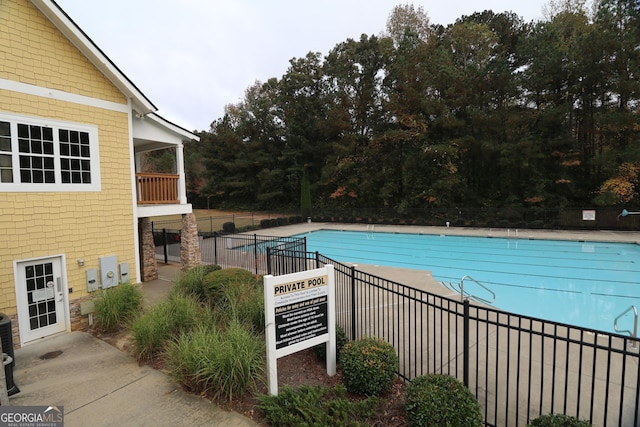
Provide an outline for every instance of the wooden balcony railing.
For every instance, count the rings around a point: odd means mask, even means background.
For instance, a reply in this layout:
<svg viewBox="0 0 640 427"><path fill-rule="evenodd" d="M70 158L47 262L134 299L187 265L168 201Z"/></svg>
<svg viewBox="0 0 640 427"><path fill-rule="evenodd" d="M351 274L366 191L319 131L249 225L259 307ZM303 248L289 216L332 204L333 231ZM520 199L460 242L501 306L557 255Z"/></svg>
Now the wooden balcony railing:
<svg viewBox="0 0 640 427"><path fill-rule="evenodd" d="M137 187L137 204L141 205L148 204L179 204L178 185L179 175L175 174L147 173L136 173Z"/></svg>

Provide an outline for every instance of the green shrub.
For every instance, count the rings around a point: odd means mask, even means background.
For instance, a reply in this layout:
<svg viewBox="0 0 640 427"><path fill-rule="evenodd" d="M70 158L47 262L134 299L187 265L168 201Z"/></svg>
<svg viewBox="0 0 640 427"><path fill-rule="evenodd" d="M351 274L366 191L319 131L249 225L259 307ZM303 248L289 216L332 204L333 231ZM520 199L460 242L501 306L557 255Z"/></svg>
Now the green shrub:
<svg viewBox="0 0 640 427"><path fill-rule="evenodd" d="M141 313L143 306L143 295L139 286L131 284L127 282L111 288L105 289L101 295L97 297L95 301L96 323L96 328L105 332L114 332L124 327L136 316Z"/></svg>
<svg viewBox="0 0 640 427"><path fill-rule="evenodd" d="M256 281L254 275L246 269L235 268L212 271L205 275L202 280L202 286L204 295L207 301L213 306L226 306L229 302L226 298L225 291L232 287L239 288L243 288L249 286L255 286Z"/></svg>
<svg viewBox="0 0 640 427"><path fill-rule="evenodd" d="M271 227L271 220L269 219L264 219L260 220L260 227L263 228L267 228Z"/></svg>
<svg viewBox="0 0 640 427"><path fill-rule="evenodd" d="M344 330L341 326L336 325L335 333L336 341L336 362L340 360L340 354L343 348L348 341L346 334ZM314 355L318 360L322 361L326 361L326 343L322 343L313 347L313 351Z"/></svg>
<svg viewBox="0 0 640 427"><path fill-rule="evenodd" d="M224 223L223 224L223 232L228 233L234 233L236 228L235 227L235 223L233 222L226 222Z"/></svg>
<svg viewBox="0 0 640 427"><path fill-rule="evenodd" d="M539 417L533 420L528 426L531 427L590 427L593 425L587 421L581 420L574 417L561 414L548 414Z"/></svg>
<svg viewBox="0 0 640 427"><path fill-rule="evenodd" d="M455 378L447 375L425 375L413 379L409 384L406 391L405 406L407 414L407 422L409 426L420 427L438 427L442 426L457 427L469 427L482 426L483 422L481 410L477 401L467 387Z"/></svg>
<svg viewBox="0 0 640 427"><path fill-rule="evenodd" d="M230 400L236 395L256 386L259 381L264 379L264 341L238 322L233 322L225 329L202 326L192 331L181 334L178 339L169 343L167 347L167 367L174 378L193 391L206 393L214 398L225 398Z"/></svg>
<svg viewBox="0 0 640 427"><path fill-rule="evenodd" d="M399 365L399 360L392 345L381 339L371 337L347 343L342 349L340 359L344 382L348 392L367 395L376 395L388 390L395 378Z"/></svg>
<svg viewBox="0 0 640 427"><path fill-rule="evenodd" d="M303 385L296 390L286 385L279 392L277 396L265 395L259 395L259 407L269 425L284 427L313 426L361 426L370 425L378 402L377 397L370 397L364 400L353 402L346 398L346 390L344 386L340 385L330 388L322 386L314 387Z"/></svg>
<svg viewBox="0 0 640 427"><path fill-rule="evenodd" d="M213 309L220 313L220 317L229 321L236 319L244 323L252 325L256 332L262 332L264 328L264 300L262 280L257 280L252 273L244 269L232 268L217 271L207 274L203 280L203 287L206 300Z"/></svg>
<svg viewBox="0 0 640 427"><path fill-rule="evenodd" d="M131 326L131 330L134 342L133 352L140 361L150 359L160 353L169 339L181 332L193 329L198 322L201 310L198 302L191 296L175 294L167 300L155 305L146 313L134 320Z"/></svg>
<svg viewBox="0 0 640 427"><path fill-rule="evenodd" d="M202 264L192 268L182 274L174 281L174 285L171 291L171 295L178 294L195 296L199 299L204 299L203 278L210 272L221 270L221 267L217 265L206 265Z"/></svg>

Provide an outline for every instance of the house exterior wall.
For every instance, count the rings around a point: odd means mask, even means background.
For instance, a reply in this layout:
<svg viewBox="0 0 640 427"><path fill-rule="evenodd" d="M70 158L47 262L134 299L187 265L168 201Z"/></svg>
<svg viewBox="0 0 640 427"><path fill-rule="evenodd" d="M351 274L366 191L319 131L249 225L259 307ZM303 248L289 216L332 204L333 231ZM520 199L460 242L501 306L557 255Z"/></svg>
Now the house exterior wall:
<svg viewBox="0 0 640 427"><path fill-rule="evenodd" d="M14 261L60 254L65 254L68 297L72 314L77 312L77 303L87 297L86 269L99 268L98 257L116 255L118 263L125 262L130 265L130 280L137 283L134 231L137 224L134 217L131 166L130 108L124 95L107 79L27 0L3 0L0 4L0 79L61 91L70 97L49 96L19 89L0 89L0 112L24 117L59 121L91 126L97 128L100 165L101 191L4 192L0 186L0 311L14 318L17 311L14 269ZM80 328L82 324L72 318L72 329ZM79 266L78 259L84 260L84 266Z"/></svg>

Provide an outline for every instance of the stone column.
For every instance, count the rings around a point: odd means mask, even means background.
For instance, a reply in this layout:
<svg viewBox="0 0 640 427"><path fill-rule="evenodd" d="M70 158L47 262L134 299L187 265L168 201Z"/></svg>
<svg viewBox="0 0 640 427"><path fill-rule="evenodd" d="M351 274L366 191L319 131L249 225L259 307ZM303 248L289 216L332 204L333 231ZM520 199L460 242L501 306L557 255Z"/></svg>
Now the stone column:
<svg viewBox="0 0 640 427"><path fill-rule="evenodd" d="M142 263L142 281L145 282L158 279L158 267L155 252L155 247L150 218L147 217L139 219L139 233L142 238L141 263Z"/></svg>
<svg viewBox="0 0 640 427"><path fill-rule="evenodd" d="M181 246L181 258L182 270L184 271L201 264L201 253L200 249L196 216L192 213L182 215Z"/></svg>

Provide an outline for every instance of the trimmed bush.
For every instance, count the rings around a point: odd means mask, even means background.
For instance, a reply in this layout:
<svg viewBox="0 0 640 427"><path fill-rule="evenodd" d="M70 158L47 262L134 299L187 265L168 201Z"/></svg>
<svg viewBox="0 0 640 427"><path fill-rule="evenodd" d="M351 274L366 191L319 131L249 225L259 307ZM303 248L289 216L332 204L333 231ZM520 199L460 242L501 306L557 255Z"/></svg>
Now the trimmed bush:
<svg viewBox="0 0 640 427"><path fill-rule="evenodd" d="M227 306L229 302L225 294L225 289L233 288L254 287L256 282L255 277L252 273L247 270L235 268L212 271L204 276L202 282L203 293L207 301L213 306Z"/></svg>
<svg viewBox="0 0 640 427"><path fill-rule="evenodd" d="M395 378L399 365L399 359L392 345L381 339L371 337L349 342L342 349L340 359L344 383L349 392L368 396L377 395L389 389Z"/></svg>
<svg viewBox="0 0 640 427"><path fill-rule="evenodd" d="M593 425L587 421L581 420L574 417L561 414L548 414L539 417L533 420L528 426L531 427L590 427Z"/></svg>
<svg viewBox="0 0 640 427"><path fill-rule="evenodd" d="M235 223L233 222L227 222L223 223L223 232L228 233L234 233L235 231Z"/></svg>
<svg viewBox="0 0 640 427"><path fill-rule="evenodd" d="M286 385L279 392L277 396L269 395L263 395L257 396L260 402L259 407L269 425L284 427L313 426L360 426L371 425L378 401L376 397L370 397L366 399L357 401L350 401L346 396L346 390L343 385L338 385L332 388L321 386L314 387L303 385L296 390Z"/></svg>
<svg viewBox="0 0 640 427"><path fill-rule="evenodd" d="M270 220L268 219L263 219L261 220L260 221L260 228L269 228L270 226Z"/></svg>
<svg viewBox="0 0 640 427"><path fill-rule="evenodd" d="M340 360L340 354L342 349L348 341L346 334L344 330L341 326L336 325L335 333L336 339L336 362ZM322 361L326 361L326 343L322 343L313 347L313 351L314 355L318 360Z"/></svg>
<svg viewBox="0 0 640 427"><path fill-rule="evenodd" d="M115 332L124 327L136 316L142 312L143 304L143 295L139 286L127 282L114 287L103 290L103 294L96 298L95 302L96 322L96 328L108 333Z"/></svg>
<svg viewBox="0 0 640 427"><path fill-rule="evenodd" d="M206 265L199 265L190 269L177 278L174 282L174 286L171 290L171 295L180 294L182 295L193 296L201 300L203 300L205 296L203 286L203 280L206 275L211 272L221 270L221 267L217 265Z"/></svg>
<svg viewBox="0 0 640 427"><path fill-rule="evenodd" d="M483 421L480 407L474 396L464 384L455 378L447 375L427 375L414 378L409 384L406 392L405 405L408 425L414 427L438 427L442 426L455 427L482 427Z"/></svg>
<svg viewBox="0 0 640 427"><path fill-rule="evenodd" d="M183 334L175 341L170 342L167 348L167 366L172 376L188 388L196 392L203 392L215 398L224 398L230 400L235 396L255 387L259 381L264 380L264 340L253 334L237 322L233 322L224 330L213 327L200 327L193 331Z"/></svg>

